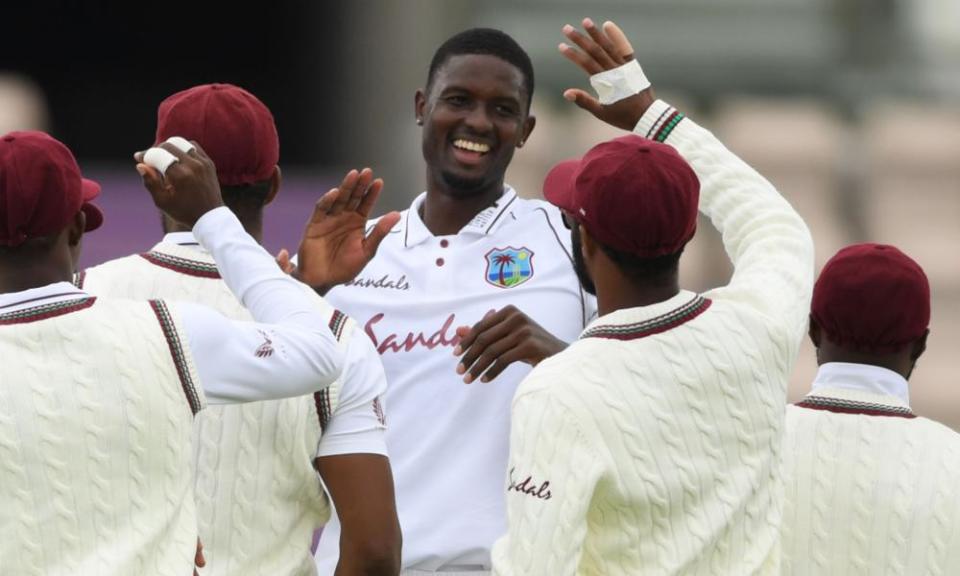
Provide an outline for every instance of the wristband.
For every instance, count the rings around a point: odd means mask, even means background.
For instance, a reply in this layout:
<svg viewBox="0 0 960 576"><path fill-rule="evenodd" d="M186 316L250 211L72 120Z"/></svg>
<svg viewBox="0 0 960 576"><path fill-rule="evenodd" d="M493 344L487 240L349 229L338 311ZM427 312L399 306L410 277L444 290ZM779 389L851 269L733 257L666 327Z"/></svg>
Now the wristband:
<svg viewBox="0 0 960 576"><path fill-rule="evenodd" d="M608 105L632 96L652 86L638 62L634 59L616 68L590 76L590 83L598 95L598 99L601 104Z"/></svg>

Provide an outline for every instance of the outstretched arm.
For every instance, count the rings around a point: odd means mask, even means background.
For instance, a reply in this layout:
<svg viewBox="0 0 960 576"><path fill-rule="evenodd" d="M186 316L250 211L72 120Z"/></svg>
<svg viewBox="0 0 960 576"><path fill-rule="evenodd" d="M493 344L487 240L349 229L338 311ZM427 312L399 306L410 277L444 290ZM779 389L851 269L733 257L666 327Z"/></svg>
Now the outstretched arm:
<svg viewBox="0 0 960 576"><path fill-rule="evenodd" d="M665 102L655 99L651 87L631 95L622 85L617 87L624 97L607 105L580 89L566 90L565 97L605 122L675 147L696 172L701 184L700 209L722 234L725 249L736 267L733 279L728 286L711 292L710 297L736 299L753 307L783 327L795 344L802 337L813 284L813 244L808 229L800 217L767 180L726 148L711 134ZM563 33L580 48L561 45L560 52L590 76L618 69L625 76L616 82L627 83L631 73L626 67L633 59L633 50L622 31L609 21L600 30L588 18L583 22L587 35L567 26Z"/></svg>

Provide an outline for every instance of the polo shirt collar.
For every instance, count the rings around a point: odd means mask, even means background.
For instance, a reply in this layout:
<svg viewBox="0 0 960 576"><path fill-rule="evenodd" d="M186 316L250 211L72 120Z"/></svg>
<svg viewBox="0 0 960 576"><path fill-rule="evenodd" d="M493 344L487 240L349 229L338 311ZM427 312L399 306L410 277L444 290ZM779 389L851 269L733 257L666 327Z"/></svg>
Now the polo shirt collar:
<svg viewBox="0 0 960 576"><path fill-rule="evenodd" d="M505 222L510 220L510 214L517 198L516 192L509 186L505 186L502 196L492 205L479 212L457 235L488 235L496 232ZM415 198L406 213L404 235L404 244L407 248L415 246L434 237L422 220L419 214L419 210L425 200L427 193L423 192Z"/></svg>
<svg viewBox="0 0 960 576"><path fill-rule="evenodd" d="M836 362L830 362L820 366L812 385L811 395L819 396L830 395L831 390L840 390L861 392L873 396L875 401L886 404L909 407L909 390L907 380L894 371L881 367L863 364Z"/></svg>
<svg viewBox="0 0 960 576"><path fill-rule="evenodd" d="M582 331L581 338L601 338L621 340L632 340L649 336L667 331L692 320L704 312L711 305L711 301L696 293L681 289L676 295L667 300L646 306L618 310L595 319Z"/></svg>

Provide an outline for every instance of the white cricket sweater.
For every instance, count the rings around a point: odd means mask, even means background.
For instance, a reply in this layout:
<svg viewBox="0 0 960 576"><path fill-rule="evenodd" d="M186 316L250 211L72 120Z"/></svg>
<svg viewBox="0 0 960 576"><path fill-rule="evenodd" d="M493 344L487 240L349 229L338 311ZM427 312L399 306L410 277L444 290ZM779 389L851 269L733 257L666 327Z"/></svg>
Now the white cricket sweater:
<svg viewBox="0 0 960 576"><path fill-rule="evenodd" d="M960 572L960 434L932 420L915 416L904 399L885 392L881 386L863 386L899 376L881 368L829 363L822 366L817 380L829 370L831 382L816 387L802 402L787 408L784 468L786 502L783 525L784 574L796 576L863 575L946 575Z"/></svg>
<svg viewBox="0 0 960 576"><path fill-rule="evenodd" d="M662 303L612 312L593 321L570 348L538 365L519 387L514 403L507 491L509 531L494 547L494 573L516 575L718 575L777 574L779 570L779 530L782 508L780 453L787 382L804 332L813 282L813 243L801 218L765 179L731 153L708 132L658 100L641 121L637 131L675 146L696 172L701 182L700 208L720 232L736 271L729 285L699 295L685 291Z"/></svg>
<svg viewBox="0 0 960 576"><path fill-rule="evenodd" d="M313 533L330 518L329 501L313 465L323 429L337 405L343 383L338 379L332 386L313 395L266 402L209 406L196 420L194 454L197 517L207 565L203 575L315 575L315 565L310 549ZM221 279L212 256L190 247L163 242L145 254L118 259L85 271L78 280L84 289L99 295L177 299L206 305L235 320L252 320L250 315ZM353 330L353 322L316 297L316 306L326 310L343 352Z"/></svg>
<svg viewBox="0 0 960 576"><path fill-rule="evenodd" d="M175 308L166 304L92 298L81 293L75 298L0 311L0 575L23 576L189 575L193 568L197 530L190 471L191 443L194 411L202 408L204 399L190 350L181 344L182 333Z"/></svg>

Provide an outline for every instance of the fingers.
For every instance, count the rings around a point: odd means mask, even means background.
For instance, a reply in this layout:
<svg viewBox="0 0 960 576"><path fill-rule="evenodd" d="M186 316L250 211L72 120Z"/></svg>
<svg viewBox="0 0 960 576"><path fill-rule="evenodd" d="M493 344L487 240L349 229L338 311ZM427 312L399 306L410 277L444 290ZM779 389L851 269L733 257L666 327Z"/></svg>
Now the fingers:
<svg viewBox="0 0 960 576"><path fill-rule="evenodd" d="M604 69L591 58L565 43L560 43L558 48L562 55L579 67L587 74L591 76L602 72Z"/></svg>
<svg viewBox="0 0 960 576"><path fill-rule="evenodd" d="M350 195L361 174L355 169L348 172L337 189L339 190L338 196L328 210L328 214L333 215L337 214L344 210L349 200Z"/></svg>
<svg viewBox="0 0 960 576"><path fill-rule="evenodd" d="M603 30L613 45L613 53L619 56L624 63L634 59L634 49L624 33L613 21L606 21L603 25Z"/></svg>
<svg viewBox="0 0 960 576"><path fill-rule="evenodd" d="M590 18L585 18L582 23L590 37L599 47L615 66L620 66L623 62L622 57L618 53L614 44L604 31L597 27Z"/></svg>
<svg viewBox="0 0 960 576"><path fill-rule="evenodd" d="M464 374L464 383L469 384L478 378L498 359L509 350L515 347L517 343L513 326L514 322L499 312L496 316L496 321L493 325L481 330L474 329L475 336L470 344L457 367L457 374Z"/></svg>
<svg viewBox="0 0 960 576"><path fill-rule="evenodd" d="M565 25L563 29L564 35L577 46L582 50L582 53L586 59L591 60L598 71L609 70L620 65L605 51L603 47L596 42L590 37L584 35L571 25ZM593 22L585 18L584 25L588 22L593 26Z"/></svg>
<svg viewBox="0 0 960 576"><path fill-rule="evenodd" d="M328 213L334 204L340 197L340 189L336 188L333 188L323 195L315 204L313 212L308 222L308 226L312 224L318 223L327 217Z"/></svg>
<svg viewBox="0 0 960 576"><path fill-rule="evenodd" d="M383 240L392 229L399 221L401 217L400 212L391 212L381 217L364 240L364 252L368 261L374 257L379 246Z"/></svg>
<svg viewBox="0 0 960 576"><path fill-rule="evenodd" d="M373 176L370 168L364 168L361 172L356 185L349 198L345 209L351 212L356 211L359 205L361 204L372 185Z"/></svg>
<svg viewBox="0 0 960 576"><path fill-rule="evenodd" d="M574 103L581 108L591 113L597 117L603 112L603 107L597 99L585 91L578 89L568 89L563 94L565 99Z"/></svg>
<svg viewBox="0 0 960 576"><path fill-rule="evenodd" d="M280 250L280 251L275 258L276 261L281 270L286 274L292 274L295 268L291 262L291 258L288 250L284 248Z"/></svg>
<svg viewBox="0 0 960 576"><path fill-rule="evenodd" d="M378 199L383 187L383 180L378 178L372 182L367 192L363 197L362 202L356 207L356 211L366 219L368 219L371 212Z"/></svg>

